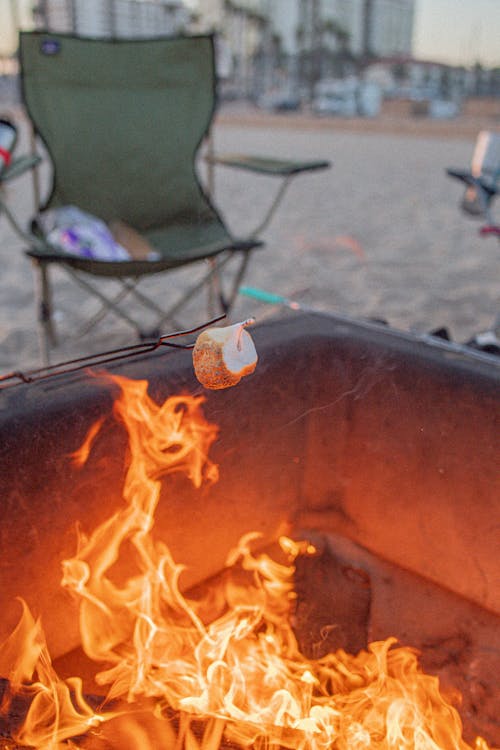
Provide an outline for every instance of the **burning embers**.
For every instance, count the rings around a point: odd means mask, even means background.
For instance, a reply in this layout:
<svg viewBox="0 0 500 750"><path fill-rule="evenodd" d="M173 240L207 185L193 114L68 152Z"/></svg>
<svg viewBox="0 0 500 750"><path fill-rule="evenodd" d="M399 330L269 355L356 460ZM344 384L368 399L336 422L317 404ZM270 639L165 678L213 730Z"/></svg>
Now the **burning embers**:
<svg viewBox="0 0 500 750"><path fill-rule="evenodd" d="M95 663L95 681L106 697L100 700L83 693L81 678L59 679L51 664L40 622L34 620L25 605L20 623L0 652L0 673L7 679L2 708L18 744L44 748L67 747L214 750L225 744L321 749L415 748L419 750L465 750L459 715L440 693L437 678L422 673L413 650L395 646L395 639L373 643L355 656L342 650L314 660L301 655L290 623L294 605L293 564L298 555L316 555L311 543L280 539L282 561L254 551L257 534L247 534L228 558L226 571L211 582L203 596L184 596L178 587L182 568L174 562L166 545L154 535L154 515L160 496L162 476L182 471L196 487L217 479L217 468L208 458L208 452L217 435L217 426L207 423L201 412L202 399L188 396L170 398L160 407L147 395L147 382L112 378L122 391L115 403L115 415L125 424L129 437L129 456L123 492L124 506L87 537L80 532L76 557L64 561L62 585L79 600L81 642L87 657ZM73 459L83 464L99 429L97 424ZM15 719L26 705L25 717ZM478 738L476 748L488 747Z"/></svg>

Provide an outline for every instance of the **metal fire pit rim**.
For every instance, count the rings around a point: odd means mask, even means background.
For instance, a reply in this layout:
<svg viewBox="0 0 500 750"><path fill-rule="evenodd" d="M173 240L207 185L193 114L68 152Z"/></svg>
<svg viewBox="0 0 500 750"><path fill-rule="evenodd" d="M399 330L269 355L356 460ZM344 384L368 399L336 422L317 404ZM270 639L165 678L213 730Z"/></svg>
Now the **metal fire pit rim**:
<svg viewBox="0 0 500 750"><path fill-rule="evenodd" d="M337 312L333 313L324 311L302 311L284 315L279 318L268 319L257 325L261 329L281 323L289 323L295 318L302 320L309 318L324 320L334 324L343 324L367 333L373 333L378 337L384 337L423 347L427 347L433 351L455 356L457 362L461 360L474 362L485 363L500 372L500 358L495 355L455 342L442 339L429 333L400 329L378 320L372 320L368 318L360 318Z"/></svg>

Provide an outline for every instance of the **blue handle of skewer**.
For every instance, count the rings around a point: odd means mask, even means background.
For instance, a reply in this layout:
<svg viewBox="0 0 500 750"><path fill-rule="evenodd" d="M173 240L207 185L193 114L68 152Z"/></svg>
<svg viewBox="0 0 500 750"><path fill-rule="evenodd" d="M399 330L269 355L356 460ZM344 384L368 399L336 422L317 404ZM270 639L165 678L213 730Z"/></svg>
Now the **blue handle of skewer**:
<svg viewBox="0 0 500 750"><path fill-rule="evenodd" d="M241 294L252 298L259 301L271 304L288 304L288 300L283 296L268 292L258 288L247 286L240 286L239 291Z"/></svg>

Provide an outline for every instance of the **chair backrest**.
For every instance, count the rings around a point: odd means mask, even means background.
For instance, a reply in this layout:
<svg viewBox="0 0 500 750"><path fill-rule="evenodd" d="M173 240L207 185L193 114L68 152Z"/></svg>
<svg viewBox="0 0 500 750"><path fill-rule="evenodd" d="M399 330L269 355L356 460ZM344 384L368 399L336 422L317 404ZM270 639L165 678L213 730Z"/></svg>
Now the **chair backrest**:
<svg viewBox="0 0 500 750"><path fill-rule="evenodd" d="M105 220L122 219L139 230L155 229L172 220L187 222L210 220L217 216L204 195L195 172L196 152L210 126L215 107L214 41L211 36L178 37L142 40L97 40L40 32L23 32L20 36L20 54L23 96L29 116L49 151L54 166L53 189L44 208L73 204Z"/></svg>

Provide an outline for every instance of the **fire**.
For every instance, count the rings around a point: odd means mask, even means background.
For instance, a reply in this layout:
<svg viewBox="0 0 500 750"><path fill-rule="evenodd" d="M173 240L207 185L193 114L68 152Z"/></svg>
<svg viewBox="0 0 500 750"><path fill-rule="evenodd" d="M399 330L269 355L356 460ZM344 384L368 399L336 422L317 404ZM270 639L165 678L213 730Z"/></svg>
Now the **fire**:
<svg viewBox="0 0 500 750"><path fill-rule="evenodd" d="M293 587L294 561L298 555L315 555L314 546L282 537L280 561L257 549L258 534L247 533L228 557L226 570L200 599L183 595L179 583L183 567L175 563L165 543L154 535L154 517L164 476L180 471L196 486L217 479L217 468L207 457L218 430L201 415L202 397L172 396L159 406L147 395L148 382L112 377L121 390L113 411L129 432L129 449L122 507L88 537L80 532L76 556L63 562L63 586L78 600L82 647L88 658L99 664L94 681L106 689L100 708L92 708L79 678L59 679L51 664L40 623L34 620L25 604L19 625L0 651L0 673L9 679L9 695L4 697L2 711L9 712L13 695L24 694L29 704L26 719L13 738L19 743L49 750L65 747L102 747L185 750L215 750L228 741L243 747L279 746L301 750L397 750L466 750L459 714L441 695L437 678L422 673L414 650L397 646L393 638L372 644L355 656L341 651L313 661L301 655L290 621L295 595ZM94 425L74 459L85 462L102 421ZM485 741L478 737L475 750L488 750ZM126 576L120 567L127 562Z"/></svg>
<svg viewBox="0 0 500 750"><path fill-rule="evenodd" d="M23 725L17 732L16 739L19 744L43 748L55 748L61 746L62 741L79 734L86 733L90 728L98 726L104 717L94 711L88 704L82 695L82 681L78 677L70 678L66 681L60 680L52 667L40 621L35 621L26 605L22 602L23 612L19 624L0 649L0 673L8 677L11 694L25 697L30 703L30 709ZM9 707L9 701L4 699L1 709L5 712Z"/></svg>

